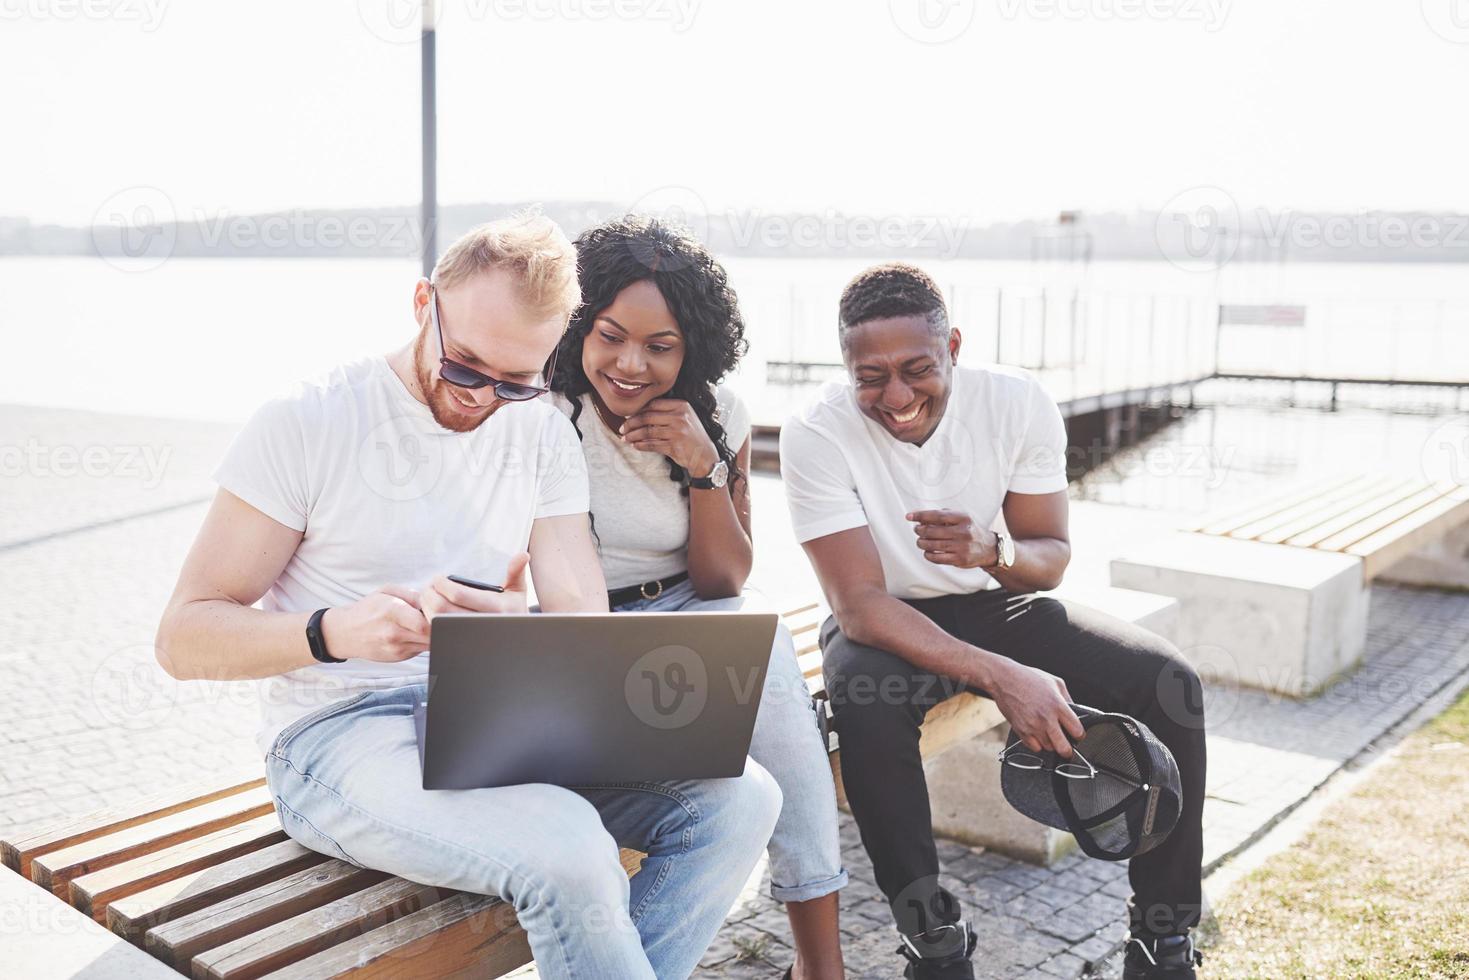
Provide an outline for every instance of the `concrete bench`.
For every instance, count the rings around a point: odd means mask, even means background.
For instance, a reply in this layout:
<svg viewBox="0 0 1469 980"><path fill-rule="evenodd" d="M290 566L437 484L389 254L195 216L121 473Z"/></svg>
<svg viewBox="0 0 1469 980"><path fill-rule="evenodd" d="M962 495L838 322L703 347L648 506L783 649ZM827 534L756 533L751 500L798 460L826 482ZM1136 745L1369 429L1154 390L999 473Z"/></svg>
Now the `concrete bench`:
<svg viewBox="0 0 1469 980"><path fill-rule="evenodd" d="M1315 693L1358 665L1365 648L1369 582L1380 578L1438 587L1469 588L1469 565L1461 557L1469 548L1469 486L1382 475L1358 475L1320 480L1281 491L1144 544L1110 563L1112 585L1176 597L1181 605L1177 644L1208 680L1220 680L1302 697Z"/></svg>

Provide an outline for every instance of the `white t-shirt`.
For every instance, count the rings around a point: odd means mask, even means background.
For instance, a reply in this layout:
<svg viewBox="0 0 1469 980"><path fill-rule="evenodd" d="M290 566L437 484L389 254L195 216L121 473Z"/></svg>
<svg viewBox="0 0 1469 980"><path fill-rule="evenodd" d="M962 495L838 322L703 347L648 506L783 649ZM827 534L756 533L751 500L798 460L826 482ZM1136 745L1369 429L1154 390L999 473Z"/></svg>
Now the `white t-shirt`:
<svg viewBox="0 0 1469 980"><path fill-rule="evenodd" d="M690 524L688 499L681 494L679 485L669 478L669 461L662 455L636 449L617 439L600 419L589 394L580 395L582 410L576 424L580 430L590 483L591 514L604 575L609 590L648 582L686 571ZM726 443L736 454L750 433L750 414L741 399L725 385L716 388L717 417L726 433ZM570 401L558 394L553 402L569 417L573 408Z"/></svg>
<svg viewBox="0 0 1469 980"><path fill-rule="evenodd" d="M922 447L895 440L881 425L860 413L851 385L833 381L823 386L814 402L785 422L780 439L781 471L796 537L802 543L858 526L868 526L879 552L889 594L903 598L925 598L947 594L966 594L1000 586L986 571L930 563L918 548L908 512L930 509L958 509L986 528L996 522L1006 493L1043 494L1065 490L1066 429L1057 405L1029 372L1017 368L993 366L982 368L955 367L952 392L938 427Z"/></svg>
<svg viewBox="0 0 1469 980"><path fill-rule="evenodd" d="M214 475L220 486L280 523L305 533L296 551L258 606L269 611L301 612L348 604L389 583L419 588L437 574L456 573L493 582L502 581L509 556L526 548L534 519L587 512L586 470L576 436L566 419L545 400L505 405L471 433L454 433L437 425L428 408L411 395L382 356L349 363L262 406L240 431ZM316 664L262 680L258 686L262 715L256 743L266 754L283 727L318 707L361 690L394 687L426 679L428 656L427 652L395 664L352 659L340 664Z"/></svg>

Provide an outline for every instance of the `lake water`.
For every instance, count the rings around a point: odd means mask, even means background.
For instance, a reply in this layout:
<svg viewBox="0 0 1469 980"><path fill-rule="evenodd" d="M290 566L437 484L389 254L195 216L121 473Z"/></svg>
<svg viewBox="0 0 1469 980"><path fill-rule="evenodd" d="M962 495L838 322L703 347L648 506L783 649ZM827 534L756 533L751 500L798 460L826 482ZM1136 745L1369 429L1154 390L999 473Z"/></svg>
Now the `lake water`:
<svg viewBox="0 0 1469 980"><path fill-rule="evenodd" d="M1037 368L1058 400L1098 390L1202 376L1221 369L1377 377L1461 379L1469 375L1469 265L1232 264L1217 272L1190 272L1162 262L1057 263L934 261L923 263L949 292L953 321L965 332L964 361L1000 361ZM390 259L174 259L146 269L85 257L11 257L0 259L0 401L174 417L238 420L272 392L356 355L393 349L411 335L411 291L417 263ZM727 263L749 325L751 352L734 383L751 402L758 422L778 422L810 389L783 383L790 362L828 364L839 360L833 322L841 285L867 261L827 259L734 259ZM1234 304L1289 304L1307 307L1306 323L1299 327L1229 327L1215 344L1216 301Z"/></svg>

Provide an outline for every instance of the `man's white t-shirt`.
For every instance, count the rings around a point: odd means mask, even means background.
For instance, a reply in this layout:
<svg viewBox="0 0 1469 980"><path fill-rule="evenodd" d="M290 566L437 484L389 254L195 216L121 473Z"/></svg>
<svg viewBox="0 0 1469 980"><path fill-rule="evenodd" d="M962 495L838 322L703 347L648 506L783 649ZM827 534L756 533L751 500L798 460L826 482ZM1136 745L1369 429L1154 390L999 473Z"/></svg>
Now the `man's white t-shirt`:
<svg viewBox="0 0 1469 980"><path fill-rule="evenodd" d="M687 570L690 527L689 500L669 477L669 463L664 455L640 450L618 439L600 419L589 394L580 395L582 410L577 420L590 479L591 512L600 559L609 590L658 580ZM716 387L716 412L730 449L737 453L750 433L750 415L742 400L728 386ZM565 396L557 394L552 402L569 417L574 406Z"/></svg>
<svg viewBox="0 0 1469 980"><path fill-rule="evenodd" d="M913 525L904 515L917 510L947 509L962 511L978 524L989 528L999 515L1006 493L1043 494L1066 490L1066 431L1058 406L1029 372L1005 366L955 367L950 397L937 429L921 447L895 440L881 425L860 413L851 384L831 381L821 388L814 402L785 422L780 437L781 472L796 537L801 543L855 527L868 526L879 552L889 594L913 599L999 588L999 583L983 570L930 563L917 546Z"/></svg>
<svg viewBox="0 0 1469 980"><path fill-rule="evenodd" d="M428 407L414 398L381 355L347 364L262 406L236 437L214 476L220 486L280 523L305 533L296 551L258 606L267 611L302 612L349 604L390 583L419 589L437 574L454 573L493 582L502 581L509 556L527 548L533 520L588 511L585 465L578 440L567 419L544 399L505 405L471 433L454 433L436 424ZM426 651L404 662L380 663L356 659L301 668L260 681L261 724L256 742L266 754L283 728L316 708L364 689L390 688L427 679Z"/></svg>

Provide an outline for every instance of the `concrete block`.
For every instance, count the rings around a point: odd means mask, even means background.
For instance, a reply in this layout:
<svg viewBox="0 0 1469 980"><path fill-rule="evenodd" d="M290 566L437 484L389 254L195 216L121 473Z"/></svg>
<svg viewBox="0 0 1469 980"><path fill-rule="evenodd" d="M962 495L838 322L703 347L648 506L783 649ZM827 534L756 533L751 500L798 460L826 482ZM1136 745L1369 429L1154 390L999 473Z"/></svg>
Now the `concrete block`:
<svg viewBox="0 0 1469 980"><path fill-rule="evenodd" d="M78 980L178 980L179 974L43 889L5 867L0 867L0 921L7 923L4 951L4 975L32 980Z"/></svg>
<svg viewBox="0 0 1469 980"><path fill-rule="evenodd" d="M1378 576L1379 580L1412 586L1469 591L1469 524L1465 524L1393 564Z"/></svg>
<svg viewBox="0 0 1469 980"><path fill-rule="evenodd" d="M1207 682L1229 682L1303 698L1317 692L1359 664L1365 648L1368 593L1362 581L1361 560L1353 556L1178 531L1144 544L1111 562L1111 581L1114 586L1171 596L1180 600L1174 643Z"/></svg>
<svg viewBox="0 0 1469 980"><path fill-rule="evenodd" d="M1061 587L1048 594L1102 611L1149 630L1177 644L1180 602L1171 596L1111 586L1069 586L1063 583Z"/></svg>

